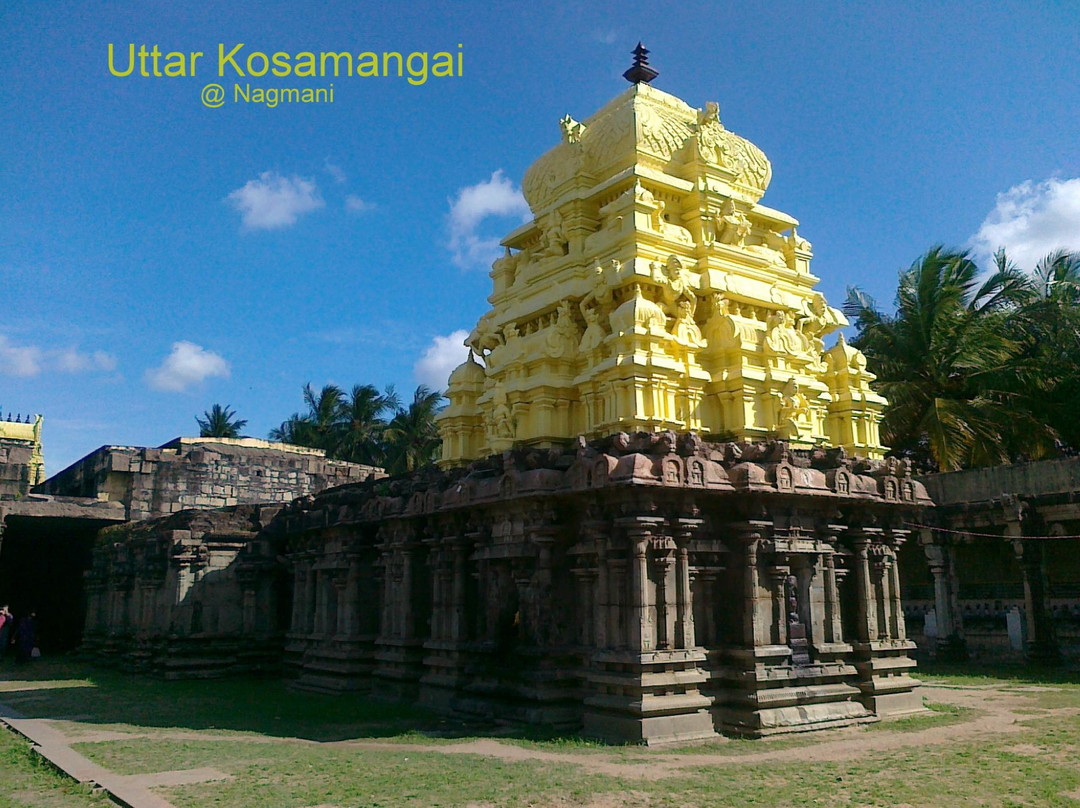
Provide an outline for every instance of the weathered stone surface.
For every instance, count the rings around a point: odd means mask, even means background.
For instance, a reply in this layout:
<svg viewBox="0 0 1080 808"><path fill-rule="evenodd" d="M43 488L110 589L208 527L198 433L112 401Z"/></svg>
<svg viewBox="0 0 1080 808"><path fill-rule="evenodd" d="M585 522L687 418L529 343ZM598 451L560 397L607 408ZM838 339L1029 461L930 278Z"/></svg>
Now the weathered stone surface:
<svg viewBox="0 0 1080 808"><path fill-rule="evenodd" d="M281 652L281 628L278 623L278 568L273 550L260 535L261 528L279 511L278 506L243 506L213 511L188 510L156 520L102 529L91 568L86 574L87 612L83 649L86 653L173 678L278 669Z"/></svg>
<svg viewBox="0 0 1080 808"><path fill-rule="evenodd" d="M914 629L926 635L925 651L941 657L1026 658L1041 662L1080 659L1080 555L1077 551L1080 533L1080 459L1075 457L932 475L922 479L940 506L919 530L919 544L906 549L904 586ZM933 619L928 626L924 616L933 609Z"/></svg>
<svg viewBox="0 0 1080 808"><path fill-rule="evenodd" d="M791 451L786 444L710 444L665 433L612 436L569 452L550 449L507 452L462 468L333 489L289 504L270 527L291 570L293 605L285 659L300 686L329 690L371 689L448 710L561 724L613 741L667 743L710 736L718 730L754 735L866 721L921 705L903 696L915 688L896 574L896 553L910 532L907 523L930 502L903 462L844 460L840 453Z"/></svg>
<svg viewBox="0 0 1080 808"><path fill-rule="evenodd" d="M89 497L123 503L130 520L150 519L188 508L218 508L236 504L281 503L334 486L386 476L380 468L327 459L321 450L250 439L179 438L159 448L104 446L41 484L34 490L47 494Z"/></svg>

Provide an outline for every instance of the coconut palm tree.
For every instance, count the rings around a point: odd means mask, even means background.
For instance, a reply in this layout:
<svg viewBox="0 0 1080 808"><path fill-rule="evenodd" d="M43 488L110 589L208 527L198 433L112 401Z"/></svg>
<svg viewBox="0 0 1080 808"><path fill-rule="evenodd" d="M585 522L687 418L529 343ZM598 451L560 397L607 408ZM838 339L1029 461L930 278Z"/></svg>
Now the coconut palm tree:
<svg viewBox="0 0 1080 808"><path fill-rule="evenodd" d="M224 406L216 403L208 410L204 411L203 418L196 416L196 420L200 430L200 437L237 438L241 437L241 430L247 425L247 420L236 418L236 414L228 405Z"/></svg>
<svg viewBox="0 0 1080 808"><path fill-rule="evenodd" d="M1012 337L1023 346L1017 360L1017 387L1031 392L1034 411L1055 430L1062 444L1074 450L1080 449L1080 253L1058 251L1048 255L1037 264L1030 280L1028 297L1008 324Z"/></svg>
<svg viewBox="0 0 1080 808"><path fill-rule="evenodd" d="M351 392L342 409L342 434L337 454L342 459L353 462L378 465L385 462L385 448L383 436L387 423L382 414L395 412L401 408L401 402L393 387L389 385L382 394L372 385L354 385Z"/></svg>
<svg viewBox="0 0 1080 808"><path fill-rule="evenodd" d="M435 417L439 411L442 394L421 384L415 391L413 400L406 409L399 409L384 431L387 448L387 470L393 474L410 472L435 461L441 442L435 422Z"/></svg>
<svg viewBox="0 0 1080 808"><path fill-rule="evenodd" d="M869 369L878 376L878 388L889 400L882 426L884 440L897 452L946 470L1005 462L1025 451L1034 457L1052 450L1054 432L1034 414L1030 399L1032 391L1017 386L1015 362L1023 347L1005 325L1030 298L1030 283L1002 252L998 255L994 270L980 283L980 271L968 254L936 246L900 274L895 316L881 313L872 299L856 288L850 289L845 308L859 332L851 343L866 353Z"/></svg>
<svg viewBox="0 0 1080 808"><path fill-rule="evenodd" d="M340 445L342 437L342 422L344 414L345 398L343 391L337 385L327 384L316 394L309 382L303 387L303 399L308 408L308 412L305 417L311 425L311 429L315 437L316 447L324 449L328 455L335 455Z"/></svg>
<svg viewBox="0 0 1080 808"><path fill-rule="evenodd" d="M325 385L317 394L309 382L303 386L303 398L308 410L305 414L295 413L278 427L270 431L269 439L325 450L328 456L334 456L340 444L343 431L342 424L344 413L344 395L341 389L334 385Z"/></svg>

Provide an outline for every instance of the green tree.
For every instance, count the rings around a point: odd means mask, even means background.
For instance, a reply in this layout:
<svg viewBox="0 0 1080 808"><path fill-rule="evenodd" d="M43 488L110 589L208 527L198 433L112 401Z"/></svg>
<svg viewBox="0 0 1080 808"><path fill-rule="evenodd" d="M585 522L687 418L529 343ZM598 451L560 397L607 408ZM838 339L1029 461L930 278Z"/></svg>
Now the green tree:
<svg viewBox="0 0 1080 808"><path fill-rule="evenodd" d="M873 300L856 288L850 289L844 312L854 319L858 333L852 343L866 354L869 369L878 376L877 388L889 399L882 426L884 440L897 453L933 463L943 470L1006 462L1021 454L1038 456L1052 450L1054 433L1035 413L1031 390L1017 384L1017 360L1024 347L1006 325L1030 299L1030 281L1000 252L993 272L980 283L980 271L968 254L936 246L900 274L895 315L881 314Z"/></svg>
<svg viewBox="0 0 1080 808"><path fill-rule="evenodd" d="M200 430L200 437L237 438L241 437L241 430L248 424L247 420L237 418L235 413L228 405L224 406L216 403L209 410L204 411L203 418L196 416L196 420Z"/></svg>
<svg viewBox="0 0 1080 808"><path fill-rule="evenodd" d="M1058 251L1048 255L1037 264L1029 282L1028 296L1008 323L1010 337L1022 346L1017 359L1017 389L1031 391L1032 407L1037 416L1052 428L1063 444L1073 450L1080 449L1080 253ZM999 261L1004 260L1004 253L999 253Z"/></svg>
<svg viewBox="0 0 1080 808"><path fill-rule="evenodd" d="M325 385L317 394L313 389L310 382L303 387L303 399L308 408L306 418L311 425L311 429L315 437L315 447L324 449L328 456L335 456L342 440L345 397L341 388L331 384Z"/></svg>
<svg viewBox="0 0 1080 808"><path fill-rule="evenodd" d="M382 436L388 424L383 417L384 413L393 413L401 408L401 400L391 385L381 394L373 385L354 385L348 399L343 402L341 439L338 448L338 456L342 459L359 463L380 465L385 462L385 444Z"/></svg>
<svg viewBox="0 0 1080 808"><path fill-rule="evenodd" d="M436 461L441 442L434 418L439 413L442 394L421 384L415 391L413 400L407 408L399 409L384 431L387 456L387 471L393 474L410 472Z"/></svg>

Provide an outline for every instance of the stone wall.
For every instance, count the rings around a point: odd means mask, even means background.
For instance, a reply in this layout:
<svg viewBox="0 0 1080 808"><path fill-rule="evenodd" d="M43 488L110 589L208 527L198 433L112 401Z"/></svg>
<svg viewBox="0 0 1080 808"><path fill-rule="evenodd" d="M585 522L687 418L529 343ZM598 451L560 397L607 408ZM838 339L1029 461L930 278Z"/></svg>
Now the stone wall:
<svg viewBox="0 0 1080 808"><path fill-rule="evenodd" d="M259 534L280 508L246 505L208 511L188 510L166 517L104 529L100 532L91 568L86 574L87 609L82 651L99 659L174 678L278 670L281 648L279 568L273 550Z"/></svg>
<svg viewBox="0 0 1080 808"><path fill-rule="evenodd" d="M89 497L125 503L129 520L149 519L191 508L216 508L259 503L282 503L335 486L386 476L380 468L327 459L323 451L251 439L179 438L158 448L104 446L38 486L35 490L47 494Z"/></svg>
<svg viewBox="0 0 1080 808"><path fill-rule="evenodd" d="M0 499L12 499L24 496L30 491L31 483L33 445L25 441L0 437Z"/></svg>
<svg viewBox="0 0 1080 808"><path fill-rule="evenodd" d="M1053 662L1066 658L1080 659L1080 538L1080 458L1066 458L927 476L923 481L938 506L929 522L921 528L918 546L910 548L904 565L906 602L919 616L927 653L997 661L1007 659Z"/></svg>
<svg viewBox="0 0 1080 808"><path fill-rule="evenodd" d="M470 467L340 488L291 503L273 525L291 573L293 597L285 660L300 687L334 691L361 689L417 700L439 710L561 725L616 742L666 743L713 736L718 730L753 736L855 723L920 710L899 588L898 551L929 501L903 462L844 460L840 451L793 452L784 444L708 445L693 435L625 434L571 451L523 450L471 463Z"/></svg>

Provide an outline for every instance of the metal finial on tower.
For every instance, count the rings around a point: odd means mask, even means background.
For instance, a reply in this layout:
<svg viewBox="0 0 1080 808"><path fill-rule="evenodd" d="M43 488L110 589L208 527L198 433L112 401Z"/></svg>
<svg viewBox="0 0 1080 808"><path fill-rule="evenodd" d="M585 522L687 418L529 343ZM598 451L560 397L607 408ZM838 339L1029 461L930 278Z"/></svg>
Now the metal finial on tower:
<svg viewBox="0 0 1080 808"><path fill-rule="evenodd" d="M639 42L633 52L634 58L633 65L623 75L625 79L634 84L643 83L649 83L658 76L658 71L648 65L648 51L639 40Z"/></svg>

